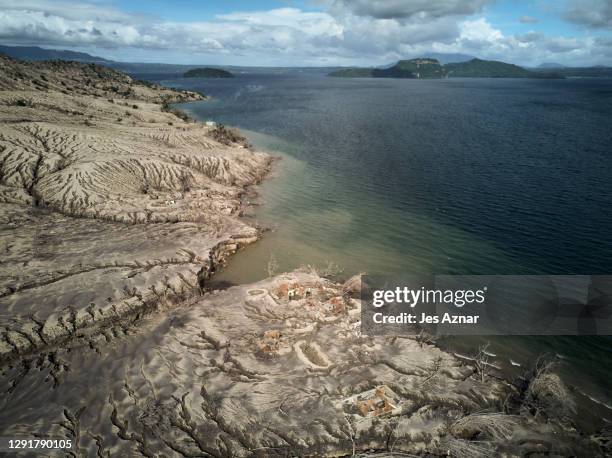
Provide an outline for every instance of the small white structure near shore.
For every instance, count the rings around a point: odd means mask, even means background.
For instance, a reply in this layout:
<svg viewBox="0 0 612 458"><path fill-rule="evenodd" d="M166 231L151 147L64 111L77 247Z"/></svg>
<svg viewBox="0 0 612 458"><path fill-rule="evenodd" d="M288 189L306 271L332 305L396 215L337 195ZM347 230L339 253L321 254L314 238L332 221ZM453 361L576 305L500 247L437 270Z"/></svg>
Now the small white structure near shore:
<svg viewBox="0 0 612 458"><path fill-rule="evenodd" d="M217 126L216 122L212 121L206 121L205 124L207 127L211 127L213 128Z"/></svg>

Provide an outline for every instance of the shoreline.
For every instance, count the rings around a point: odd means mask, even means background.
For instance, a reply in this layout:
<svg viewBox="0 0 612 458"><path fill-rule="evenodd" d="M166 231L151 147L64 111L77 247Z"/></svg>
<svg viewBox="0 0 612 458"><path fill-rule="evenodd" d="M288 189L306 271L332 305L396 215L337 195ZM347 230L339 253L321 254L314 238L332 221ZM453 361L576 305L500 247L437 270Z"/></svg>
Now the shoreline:
<svg viewBox="0 0 612 458"><path fill-rule="evenodd" d="M6 275L0 285L1 316L0 360L3 364L65 344L75 336L98 335L108 326L166 308L200 293L211 276L231 254L260 237L260 230L242 222L242 196L269 174L272 157L234 145L211 129L165 107L170 103L206 98L190 91L177 91L135 81L126 75L94 65L55 62L26 63L4 58L0 79L0 118L3 144L0 165L0 220L23 234L16 244L11 233L0 234L7 249ZM110 277L105 282L96 280L102 276ZM71 284L77 278L82 286Z"/></svg>
<svg viewBox="0 0 612 458"><path fill-rule="evenodd" d="M295 271L224 290L205 291L212 274L237 250L259 239L261 230L243 222L243 197L270 174L275 158L213 141L203 125L190 125L153 103L135 108L140 99L116 99L103 93L93 103L100 115L75 114L72 106L61 105L62 98L76 104L69 94L18 88L16 100L26 103L14 105L15 94L0 93L10 125L26 125L24 130L2 126L24 151L44 149L34 160L30 182L2 189L4 219L29 237L24 246L8 247L17 281L1 286L4 331L0 349L6 418L0 418L0 430L13 434L17 425L40 424L40 414L22 407L24 396L39 406L46 402L43 423L54 435L76 438L76 446L92 452L147 455L162 450L185 456L266 456L270 453L349 455L372 450L401 453L471 454L556 451L560 453L597 452L597 443L574 429L562 402L570 402L562 382L547 366L536 373L523 391L419 338L374 338L360 334L360 302L356 298L355 281L332 282L311 271ZM67 114L60 120L49 117L51 99ZM76 387L98 374L96 390L81 391ZM130 112L134 124L125 128L117 114ZM130 156L135 145L157 158ZM32 205L50 210L44 219L31 211ZM77 154L57 154L68 142ZM43 117L43 121L17 119L22 114ZM106 295L113 289L120 293L120 300ZM82 71L82 66L67 66L69 72ZM289 289L299 292L296 301L289 296ZM36 140L35 147L27 146L29 135ZM25 307L21 316L14 316L17 307ZM136 190L130 180L143 180ZM97 303L83 301L94 294ZM95 144L95 154L85 150Z"/></svg>
<svg viewBox="0 0 612 458"><path fill-rule="evenodd" d="M567 378L567 362L563 362L563 356L554 355L547 351L543 351L535 356L540 357L545 357L555 362L559 372L576 399L580 404L582 419L576 414L578 428L585 432L590 433L598 431L601 426L605 426L608 422L605 412L599 409L610 410L610 408L606 403L599 400L587 391L582 391L579 385ZM499 355L491 355L489 363L496 377L514 386L520 385L524 374L532 369L532 364L523 359L521 365L512 359L514 354L511 348L505 348L501 346ZM214 277L212 281L214 288L223 291L233 287L262 281L266 275L255 278L244 278L244 267L239 271L235 271L235 266L229 265L231 272L227 278L223 273L221 281ZM475 354L478 350L480 343L472 343L469 347L462 345L458 347L451 342L445 342L441 339L434 342L435 346L441 350L469 363L475 361ZM255 256L247 255L234 262L245 262L252 265L254 256L265 264L266 259L260 254ZM341 283L352 275L344 273L330 277L324 277ZM246 131L251 133L253 138L257 138L262 133ZM197 109L188 111L192 116L197 117ZM584 401L591 403L589 408L581 406ZM257 212L249 217L256 221L258 217ZM307 264L303 263L300 267L295 267L298 271ZM286 272L291 272L294 268L290 266ZM282 149L278 149L279 154L285 154ZM597 409L595 413L589 409L594 407ZM258 249L253 245L249 250ZM275 177L266 176L268 180ZM601 413L605 418L599 417Z"/></svg>

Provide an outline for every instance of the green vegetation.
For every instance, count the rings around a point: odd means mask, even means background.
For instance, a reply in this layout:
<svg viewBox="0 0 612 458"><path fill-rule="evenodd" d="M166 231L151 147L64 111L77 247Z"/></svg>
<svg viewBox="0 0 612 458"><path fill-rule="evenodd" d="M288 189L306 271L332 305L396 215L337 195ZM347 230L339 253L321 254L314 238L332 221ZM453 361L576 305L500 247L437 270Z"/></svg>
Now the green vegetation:
<svg viewBox="0 0 612 458"><path fill-rule="evenodd" d="M407 78L420 78L425 79L438 78L442 78L446 76L446 72L443 66L435 59L413 59L409 60L401 60L395 65L386 69L377 69L372 72L374 77Z"/></svg>
<svg viewBox="0 0 612 458"><path fill-rule="evenodd" d="M208 132L208 134L210 137L223 144L229 146L233 144L240 144L246 148L250 148L251 146L246 138L239 133L236 129L226 127L222 124L217 124L213 129Z"/></svg>
<svg viewBox="0 0 612 458"><path fill-rule="evenodd" d="M355 68L347 68L332 72L328 76L339 77L343 77L362 78L366 77L383 78L440 78L445 77L446 73L444 67L435 59L412 59L410 60L401 60L395 65L389 68L383 69Z"/></svg>
<svg viewBox="0 0 612 458"><path fill-rule="evenodd" d="M133 81L135 82L133 83L155 89L159 89L162 87L161 86L155 83L149 81L138 79Z"/></svg>
<svg viewBox="0 0 612 458"><path fill-rule="evenodd" d="M455 63L450 63L445 66L450 77L476 77L499 78L526 78L534 76L533 73L521 67L515 65L497 61L489 61L478 59L473 59L467 62Z"/></svg>
<svg viewBox="0 0 612 458"><path fill-rule="evenodd" d="M331 72L328 76L336 77L355 78L364 78L373 77L373 69L363 68L347 68Z"/></svg>
<svg viewBox="0 0 612 458"><path fill-rule="evenodd" d="M189 123L194 121L188 114L183 111L173 107L169 104L168 103L164 103L161 108L161 111L170 113L176 116L185 122ZM126 112L128 115L129 117L129 112Z"/></svg>
<svg viewBox="0 0 612 458"><path fill-rule="evenodd" d="M478 59L457 63L449 63L443 66L437 59L421 58L420 59L402 60L392 67L384 69L350 68L340 70L330 73L329 76L340 77L359 77L437 79L451 77L511 78L563 78L558 72L554 73L528 70L516 65L495 61L489 61Z"/></svg>
<svg viewBox="0 0 612 458"><path fill-rule="evenodd" d="M214 78L231 78L235 76L233 74L225 70L214 68L207 68L198 68L189 70L182 75L185 77Z"/></svg>

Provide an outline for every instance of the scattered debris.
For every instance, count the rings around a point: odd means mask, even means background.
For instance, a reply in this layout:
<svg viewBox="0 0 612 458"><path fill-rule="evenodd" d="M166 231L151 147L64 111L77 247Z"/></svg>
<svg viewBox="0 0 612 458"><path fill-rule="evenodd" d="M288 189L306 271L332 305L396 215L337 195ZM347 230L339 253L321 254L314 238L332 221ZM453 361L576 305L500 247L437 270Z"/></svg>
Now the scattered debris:
<svg viewBox="0 0 612 458"><path fill-rule="evenodd" d="M258 349L260 354L268 356L272 356L277 354L280 348L280 344L281 332L278 330L269 330L264 332L263 337L259 345Z"/></svg>
<svg viewBox="0 0 612 458"><path fill-rule="evenodd" d="M376 417L390 413L399 408L399 396L386 385L380 385L375 388L350 397L344 400L344 404L345 410L349 409L349 412L356 412L363 417Z"/></svg>

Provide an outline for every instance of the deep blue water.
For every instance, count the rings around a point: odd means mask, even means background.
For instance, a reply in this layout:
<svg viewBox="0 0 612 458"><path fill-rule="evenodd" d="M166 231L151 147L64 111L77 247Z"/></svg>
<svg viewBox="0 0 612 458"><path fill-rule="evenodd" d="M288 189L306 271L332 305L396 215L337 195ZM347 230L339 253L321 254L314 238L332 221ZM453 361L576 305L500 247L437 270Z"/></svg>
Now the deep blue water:
<svg viewBox="0 0 612 458"><path fill-rule="evenodd" d="M612 79L535 80L503 79L399 80L383 79L339 79L310 74L289 73L284 75L242 74L227 80L200 80L165 77L156 78L166 85L195 89L212 96L211 100L182 106L200 119L209 119L244 129L256 145L283 154L274 179L262 186L264 205L254 213L258 220L277 229L240 255L221 276L231 281L249 281L265 276L267 262L272 255L284 270L307 264L322 265L331 260L348 274L358 272L386 274L430 272L440 274L612 274ZM499 364L509 370L521 371L543 352L559 353L566 378L580 390L612 406L612 360L611 339L603 338L494 338L493 351L499 354ZM466 353L477 341L454 339L449 345ZM603 409L599 416L612 417L612 410ZM511 365L509 359L521 363L521 369Z"/></svg>

